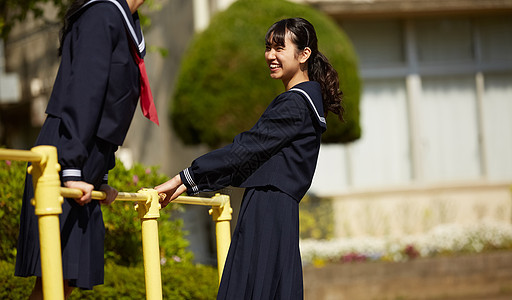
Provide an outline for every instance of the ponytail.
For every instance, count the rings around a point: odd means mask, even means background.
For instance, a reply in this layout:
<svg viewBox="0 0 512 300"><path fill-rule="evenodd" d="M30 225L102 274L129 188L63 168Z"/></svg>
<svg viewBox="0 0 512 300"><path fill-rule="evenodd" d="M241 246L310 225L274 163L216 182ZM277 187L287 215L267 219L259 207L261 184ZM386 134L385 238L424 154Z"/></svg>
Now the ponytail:
<svg viewBox="0 0 512 300"><path fill-rule="evenodd" d="M317 50L316 53L312 53L312 57L309 58L308 65L308 75L310 80L317 81L321 86L324 110L325 116L330 111L337 115L339 119L343 121L344 108L342 106L343 93L339 88L339 80L337 71L332 66L324 55Z"/></svg>

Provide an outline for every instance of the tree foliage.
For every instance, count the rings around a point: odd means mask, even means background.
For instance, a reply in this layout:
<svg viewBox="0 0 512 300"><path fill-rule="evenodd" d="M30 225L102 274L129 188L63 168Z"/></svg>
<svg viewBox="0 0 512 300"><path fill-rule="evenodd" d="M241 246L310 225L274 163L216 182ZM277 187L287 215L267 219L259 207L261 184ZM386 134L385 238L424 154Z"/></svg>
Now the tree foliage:
<svg viewBox="0 0 512 300"><path fill-rule="evenodd" d="M264 58L264 36L270 25L281 19L291 17L304 17L314 25L319 38L319 48L329 59L340 75L341 88L344 94L346 123L339 122L336 116L332 113L327 116L328 130L323 136L323 143L343 143L352 141L360 137L359 116L359 107L360 81L358 76L356 56L350 41L337 25L325 15L310 7L280 0L238 0L225 11L217 14L212 20L208 28L195 36L183 60L170 108L170 116L174 129L185 144L198 144L203 143L213 147L230 142L236 134L249 129L256 122L272 99L284 90L281 81L271 79Z"/></svg>
<svg viewBox="0 0 512 300"><path fill-rule="evenodd" d="M68 5L73 0L0 0L0 32L1 38L6 39L12 29L16 24L25 20L29 14L33 14L35 19L44 19L45 6L50 3L52 3L57 11L57 17L62 18ZM49 20L45 19L45 21L53 23L60 21L58 20Z"/></svg>
<svg viewBox="0 0 512 300"><path fill-rule="evenodd" d="M0 38L7 39L13 27L17 24L26 20L26 19L30 14L37 20L41 20L46 23L53 24L60 24L63 20L68 7L74 0L0 0ZM144 6L147 10L152 11L161 9L161 4L158 3L159 0L146 0ZM151 20L144 14L140 14L141 23L144 28L151 24ZM57 12L50 18L45 15L45 11L50 9Z"/></svg>

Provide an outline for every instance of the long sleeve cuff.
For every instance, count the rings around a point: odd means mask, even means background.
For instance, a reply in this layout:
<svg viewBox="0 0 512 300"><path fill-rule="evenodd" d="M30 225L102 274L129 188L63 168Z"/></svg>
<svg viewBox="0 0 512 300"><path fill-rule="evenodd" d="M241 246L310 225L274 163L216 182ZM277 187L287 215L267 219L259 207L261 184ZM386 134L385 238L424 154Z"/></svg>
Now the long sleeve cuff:
<svg viewBox="0 0 512 300"><path fill-rule="evenodd" d="M82 173L80 169L73 169L69 168L71 169L66 169L62 170L62 181L81 181L82 179Z"/></svg>
<svg viewBox="0 0 512 300"><path fill-rule="evenodd" d="M192 195L198 194L199 190L199 189L197 185L194 181L193 177L190 171L190 167L180 172L180 177L183 183L187 188L187 194Z"/></svg>

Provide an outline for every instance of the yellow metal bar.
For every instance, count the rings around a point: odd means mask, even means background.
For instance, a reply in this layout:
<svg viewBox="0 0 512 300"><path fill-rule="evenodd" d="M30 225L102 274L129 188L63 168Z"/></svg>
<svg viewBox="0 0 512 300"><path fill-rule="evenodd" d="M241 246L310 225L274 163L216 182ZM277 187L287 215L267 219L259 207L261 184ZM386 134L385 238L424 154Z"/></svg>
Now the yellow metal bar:
<svg viewBox="0 0 512 300"><path fill-rule="evenodd" d="M229 196L217 194L211 198L224 204L220 206L216 207L212 207L209 212L213 220L216 224L217 259L218 263L219 285L221 280L223 271L231 240L230 222L232 218L232 209L230 203Z"/></svg>
<svg viewBox="0 0 512 300"><path fill-rule="evenodd" d="M191 204L195 205L214 206L220 206L224 205L224 199L218 197L206 198L201 197L183 196L179 196L170 203Z"/></svg>
<svg viewBox="0 0 512 300"><path fill-rule="evenodd" d="M119 192L115 200L118 201L145 201L149 198L146 194L140 193L135 193ZM62 187L61 190L61 196L68 198L80 198L83 194L81 190L77 189L66 188ZM106 198L106 193L101 191L92 191L92 199L98 200L102 200Z"/></svg>
<svg viewBox="0 0 512 300"><path fill-rule="evenodd" d="M27 150L22 150L4 149L0 149L0 159L5 160L16 160L23 161L38 162L42 160L43 156L39 153Z"/></svg>
<svg viewBox="0 0 512 300"><path fill-rule="evenodd" d="M55 147L51 146L40 146L32 148L32 151L40 157L39 161L34 160L28 171L32 175L34 188L34 198L32 204L35 205L35 213L38 217L42 279L43 295L44 299L64 299L64 295L61 252L60 229L58 215L62 213L61 206L63 199L60 195L60 180L59 176L60 166L57 159L57 151Z"/></svg>
<svg viewBox="0 0 512 300"><path fill-rule="evenodd" d="M142 233L142 240L144 264L146 292L146 299L162 299L162 286L161 281L160 256L158 230L158 225L157 220L160 216L159 212L161 207L159 201L160 199L157 191L153 189L143 189L138 192L146 195L146 201L139 201L136 206L141 221Z"/></svg>

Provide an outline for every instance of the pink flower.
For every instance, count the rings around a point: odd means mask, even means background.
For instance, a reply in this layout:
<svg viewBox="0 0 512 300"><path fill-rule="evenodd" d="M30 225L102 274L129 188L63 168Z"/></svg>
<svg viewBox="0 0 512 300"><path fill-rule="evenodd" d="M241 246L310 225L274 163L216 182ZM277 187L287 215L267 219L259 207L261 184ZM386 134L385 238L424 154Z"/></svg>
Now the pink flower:
<svg viewBox="0 0 512 300"><path fill-rule="evenodd" d="M411 259L417 258L420 254L415 248L413 245L407 245L405 249L404 248L404 253Z"/></svg>
<svg viewBox="0 0 512 300"><path fill-rule="evenodd" d="M345 263L354 262L363 262L367 260L367 258L365 255L354 253L348 253L341 258L341 261Z"/></svg>
<svg viewBox="0 0 512 300"><path fill-rule="evenodd" d="M12 162L9 160L5 160L5 163L9 166L11 166Z"/></svg>
<svg viewBox="0 0 512 300"><path fill-rule="evenodd" d="M137 185L139 181L139 177L137 175L133 175L133 176L132 180L135 185Z"/></svg>
<svg viewBox="0 0 512 300"><path fill-rule="evenodd" d="M146 168L145 172L148 176L151 172L151 169L150 168Z"/></svg>

